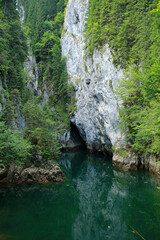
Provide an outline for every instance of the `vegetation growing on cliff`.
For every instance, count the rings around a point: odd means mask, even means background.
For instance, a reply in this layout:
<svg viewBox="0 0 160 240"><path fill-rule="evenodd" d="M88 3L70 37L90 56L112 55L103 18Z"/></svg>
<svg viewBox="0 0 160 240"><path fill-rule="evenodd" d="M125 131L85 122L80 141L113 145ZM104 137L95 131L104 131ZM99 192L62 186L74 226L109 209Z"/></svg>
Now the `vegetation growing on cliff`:
<svg viewBox="0 0 160 240"><path fill-rule="evenodd" d="M142 0L144 1L126 0L121 1L113 0L102 0L98 1L94 0L90 0L89 5L88 16L86 26L85 38L86 46L86 55L92 58L93 52L97 47L99 49L107 43L111 48L114 64L125 68L125 76L117 90L117 94L123 102L122 108L120 110L120 115L121 125L131 141L134 149L140 153L150 153L160 155L160 81L159 82L160 76L160 46L159 42L160 36L160 27L159 23L160 15L160 2L157 0Z"/></svg>
<svg viewBox="0 0 160 240"><path fill-rule="evenodd" d="M95 48L100 48L107 43L108 43L112 51L113 59L115 64L125 67L128 62L135 63L141 62L148 55L149 49L152 45L153 41L149 37L154 34L154 30L155 24L153 21L154 17L151 11L157 7L158 0L144 0L140 1L130 0L102 0L98 1L94 0L89 0L89 6L88 15L85 32L86 52L91 57Z"/></svg>
<svg viewBox="0 0 160 240"><path fill-rule="evenodd" d="M20 163L24 163L28 161L31 157L31 154L33 146L31 144L27 139L24 139L19 130L15 131L14 131L10 128L7 127L4 122L0 122L0 163L10 164L12 162Z"/></svg>
<svg viewBox="0 0 160 240"><path fill-rule="evenodd" d="M10 91L14 89L18 89L22 94L22 92L24 88L24 70L23 65L27 55L27 46L26 37L21 27L18 11L17 13L16 8L15 1L7 1L6 5L4 1L0 0L0 5L0 75L1 79L6 86L9 90Z"/></svg>
<svg viewBox="0 0 160 240"><path fill-rule="evenodd" d="M61 56L61 48L60 39L64 18L65 0L22 0L18 2L19 6L23 5L25 10L25 27L21 24L15 0L6 1L0 0L0 79L2 82L2 87L0 84L0 140L1 144L0 155L0 161L7 164L13 161L22 162L30 161L36 159L43 159L47 160L56 159L59 153L60 147L56 136L62 134L69 128L70 123L69 118L70 110L69 106L72 106L72 86L68 86L67 81L67 73L65 64L65 60ZM24 70L24 64L27 59L27 54L28 50L27 43L27 38L31 40L31 46L33 53L36 57L37 68L39 74L38 87L42 94L37 96L33 89L27 87L27 81L33 81L28 76L26 70ZM24 118L26 127L19 131L19 118ZM45 91L49 91L48 100L44 100Z"/></svg>
<svg viewBox="0 0 160 240"><path fill-rule="evenodd" d="M66 4L66 0L56 0L52 1L40 0L42 1L35 0L29 1L24 1L25 9L25 22L29 29L31 39L31 43L33 51L36 57L36 61L38 66L39 72L39 85L41 89L45 84L49 85L50 90L53 90L53 92L48 103L48 107L50 108L54 107L57 112L57 121L61 123L63 131L69 128L69 105L72 105L72 86L67 85L67 73L65 63L65 59L61 55L61 45L60 41L61 33L63 27L64 17L64 12Z"/></svg>

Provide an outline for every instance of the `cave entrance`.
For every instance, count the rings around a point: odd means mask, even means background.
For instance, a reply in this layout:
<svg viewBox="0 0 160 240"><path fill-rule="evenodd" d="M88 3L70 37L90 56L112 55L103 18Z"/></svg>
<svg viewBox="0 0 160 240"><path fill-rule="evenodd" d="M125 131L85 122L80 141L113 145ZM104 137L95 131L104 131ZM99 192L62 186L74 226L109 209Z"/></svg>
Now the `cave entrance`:
<svg viewBox="0 0 160 240"><path fill-rule="evenodd" d="M71 125L71 139L74 139L72 140L80 146L80 148L85 149L86 149L86 144L82 137L81 136L77 127L76 126L76 125L71 122L70 127Z"/></svg>
<svg viewBox="0 0 160 240"><path fill-rule="evenodd" d="M84 150L86 150L86 144L82 137L81 137L78 129L75 124L71 122L70 125L70 140L66 143L64 148L63 149L63 150L68 151Z"/></svg>

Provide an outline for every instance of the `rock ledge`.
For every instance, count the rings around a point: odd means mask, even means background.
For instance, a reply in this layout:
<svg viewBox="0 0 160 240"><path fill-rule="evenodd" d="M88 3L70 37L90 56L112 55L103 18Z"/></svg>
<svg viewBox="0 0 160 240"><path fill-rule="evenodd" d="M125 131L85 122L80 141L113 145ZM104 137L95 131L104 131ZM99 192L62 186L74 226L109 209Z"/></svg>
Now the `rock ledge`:
<svg viewBox="0 0 160 240"><path fill-rule="evenodd" d="M62 171L58 165L52 162L49 162L43 166L41 166L37 167L33 165L29 166L18 166L14 164L12 164L8 167L7 167L2 164L0 166L0 183L14 183L18 184L23 183L30 183L34 182L43 183L56 182L60 182L64 181L64 175Z"/></svg>
<svg viewBox="0 0 160 240"><path fill-rule="evenodd" d="M135 153L130 149L126 148L122 148L124 149L118 149L114 152L112 162L113 162L113 166L123 169L125 171L137 171L142 169L153 173L159 177L160 177L160 164L156 163L159 161L158 157L157 157L153 155L144 155L144 154L140 156Z"/></svg>

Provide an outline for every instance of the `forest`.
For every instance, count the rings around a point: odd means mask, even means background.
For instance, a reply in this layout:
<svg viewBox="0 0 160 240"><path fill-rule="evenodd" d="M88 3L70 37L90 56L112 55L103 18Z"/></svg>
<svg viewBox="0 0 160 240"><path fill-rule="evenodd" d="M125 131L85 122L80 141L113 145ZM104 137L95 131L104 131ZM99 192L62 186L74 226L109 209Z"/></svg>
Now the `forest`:
<svg viewBox="0 0 160 240"><path fill-rule="evenodd" d="M144 0L140 1L130 0L102 0L98 1L94 0L89 0L89 7L87 15L85 35L85 46L86 56L91 58L95 49L101 50L105 44L109 44L112 52L113 61L116 66L121 66L125 73L125 77L122 80L116 92L118 98L123 101L120 111L120 124L123 130L127 135L132 147L137 153L142 154L142 153L160 155L160 72L160 21L160 2L157 0Z"/></svg>
<svg viewBox="0 0 160 240"><path fill-rule="evenodd" d="M58 158L60 147L57 136L60 136L70 129L70 118L76 109L75 89L73 85L67 83L68 76L65 62L65 58L61 56L61 33L62 33L67 0L23 0L19 1L11 0L0 0L0 104L0 161L6 164L13 161L20 163L35 161L32 159L42 158L46 160ZM140 1L130 0L89 0L89 6L86 19L85 38L85 52L86 58L92 58L95 49L102 50L104 45L108 44L112 52L113 63L124 70L124 77L116 91L117 98L123 101L120 111L120 126L127 135L132 147L138 154L142 153L160 155L160 64L160 2L157 0L144 0ZM35 56L36 62L36 69L38 69L38 87L41 93L37 94L27 85L30 80L27 72L25 68L29 51ZM20 116L25 119L25 128L19 130L18 121ZM18 10L24 5L24 23L21 22ZM48 100L44 102L44 97L46 88L50 89Z"/></svg>
<svg viewBox="0 0 160 240"><path fill-rule="evenodd" d="M160 240L160 0L0 0L0 240L142 240Z"/></svg>
<svg viewBox="0 0 160 240"><path fill-rule="evenodd" d="M45 160L53 160L58 158L60 146L57 137L70 128L69 116L74 112L74 90L73 86L67 84L67 73L65 63L65 59L61 57L61 47L60 40L64 17L64 12L66 4L65 0L53 0L47 1L45 0L19 1L18 4L13 0L4 1L0 0L0 78L1 82L0 97L1 108L0 117L0 161L6 165L13 161L19 163L33 162L39 158ZM27 84L30 80L25 65L27 61L28 51L32 52L36 59L36 67L38 70L38 84L41 94L34 93L34 89L29 88ZM25 10L24 25L20 20L18 9L23 5ZM25 120L25 128L19 130L18 119L21 115ZM51 90L47 102L42 99L44 99L45 85Z"/></svg>

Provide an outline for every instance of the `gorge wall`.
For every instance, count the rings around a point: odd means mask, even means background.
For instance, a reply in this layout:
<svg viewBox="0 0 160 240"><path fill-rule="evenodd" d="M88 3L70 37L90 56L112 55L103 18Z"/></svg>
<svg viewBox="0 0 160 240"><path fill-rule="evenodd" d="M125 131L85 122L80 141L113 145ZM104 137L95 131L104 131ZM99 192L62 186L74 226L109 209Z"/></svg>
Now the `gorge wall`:
<svg viewBox="0 0 160 240"><path fill-rule="evenodd" d="M25 158L22 150L21 154L18 154L23 145L20 141L20 148L16 147L12 155L12 147L8 148L11 156L14 156L14 160L18 159L23 162L28 161L40 164L46 159L50 160L57 159L60 148L67 150L77 149L86 147L91 152L101 152L112 156L114 151L113 161L114 165L127 170L132 170L145 169L160 174L160 165L157 165L158 159L150 155L150 153L158 153L159 149L159 130L155 130L155 126L159 126L156 121L151 124L147 120L145 128L143 125L143 119L137 120L141 122L143 132L140 132L140 140L138 140L137 148L144 148L150 146L149 140L143 139L144 133L148 135L148 131L143 131L151 126L149 137L156 136L154 144L146 156L147 151L143 151L143 155L133 150L131 146L127 146L125 137L121 132L119 125L119 108L122 103L117 98L115 91L117 87L123 78L123 69L114 65L111 50L107 44L97 50L93 40L93 36L90 32L85 35L85 31L87 19L90 0L68 0L67 7L65 1L49 0L45 2L45 11L41 11L37 13L37 7L43 8L43 2L36 0L20 2L15 5L14 1L8 2L8 11L2 11L4 6L0 6L1 15L0 24L3 23L3 14L6 14L5 18L4 33L3 39L5 43L0 54L0 107L1 137L5 131L6 135L5 141L1 138L1 145L6 141L10 146L10 135L13 135L13 140L14 146L18 146L17 143L20 135L28 147ZM159 113L159 102L153 101L151 105L153 108L151 112L146 108L145 117L150 115L149 120L158 119ZM138 90L143 93L142 89L135 89L133 85L133 96L137 97L137 107L141 99L137 93ZM89 49L90 45L94 49L92 57L88 57ZM124 99L126 95L122 93L123 108L128 102ZM2 155L5 160L11 162L3 153L7 150L3 150ZM3 56L6 55L5 47L7 51L6 64L3 60ZM13 53L15 53L19 49L16 60ZM91 36L88 43L85 36ZM86 41L89 47L85 51ZM135 105L135 101L131 104L130 108ZM131 126L134 119L130 118ZM8 23L11 31L8 33L8 28ZM139 78L136 74L136 84ZM94 34L97 40L99 35ZM9 41L5 37L10 36ZM115 54L116 48L112 48ZM93 33L97 32L95 27ZM37 26L37 22L42 23ZM130 96L130 87L128 92ZM121 59L118 54L117 58ZM148 97L148 104L150 100Z"/></svg>
<svg viewBox="0 0 160 240"><path fill-rule="evenodd" d="M113 64L112 57L109 47L106 45L99 51L95 50L92 58L85 59L85 52L84 48L85 44L84 39L85 22L89 1L87 0L69 0L66 11L63 33L61 39L62 51L62 55L66 57L67 70L69 77L69 81L74 84L76 91L76 101L77 109L71 119L72 123L75 124L79 131L81 136L86 143L88 150L93 151L98 151L112 155L112 146L119 147L124 143L124 136L120 133L120 129L118 126L118 110L119 104L116 98L114 91L118 84L118 82L123 76L123 71L119 68L115 68Z"/></svg>

